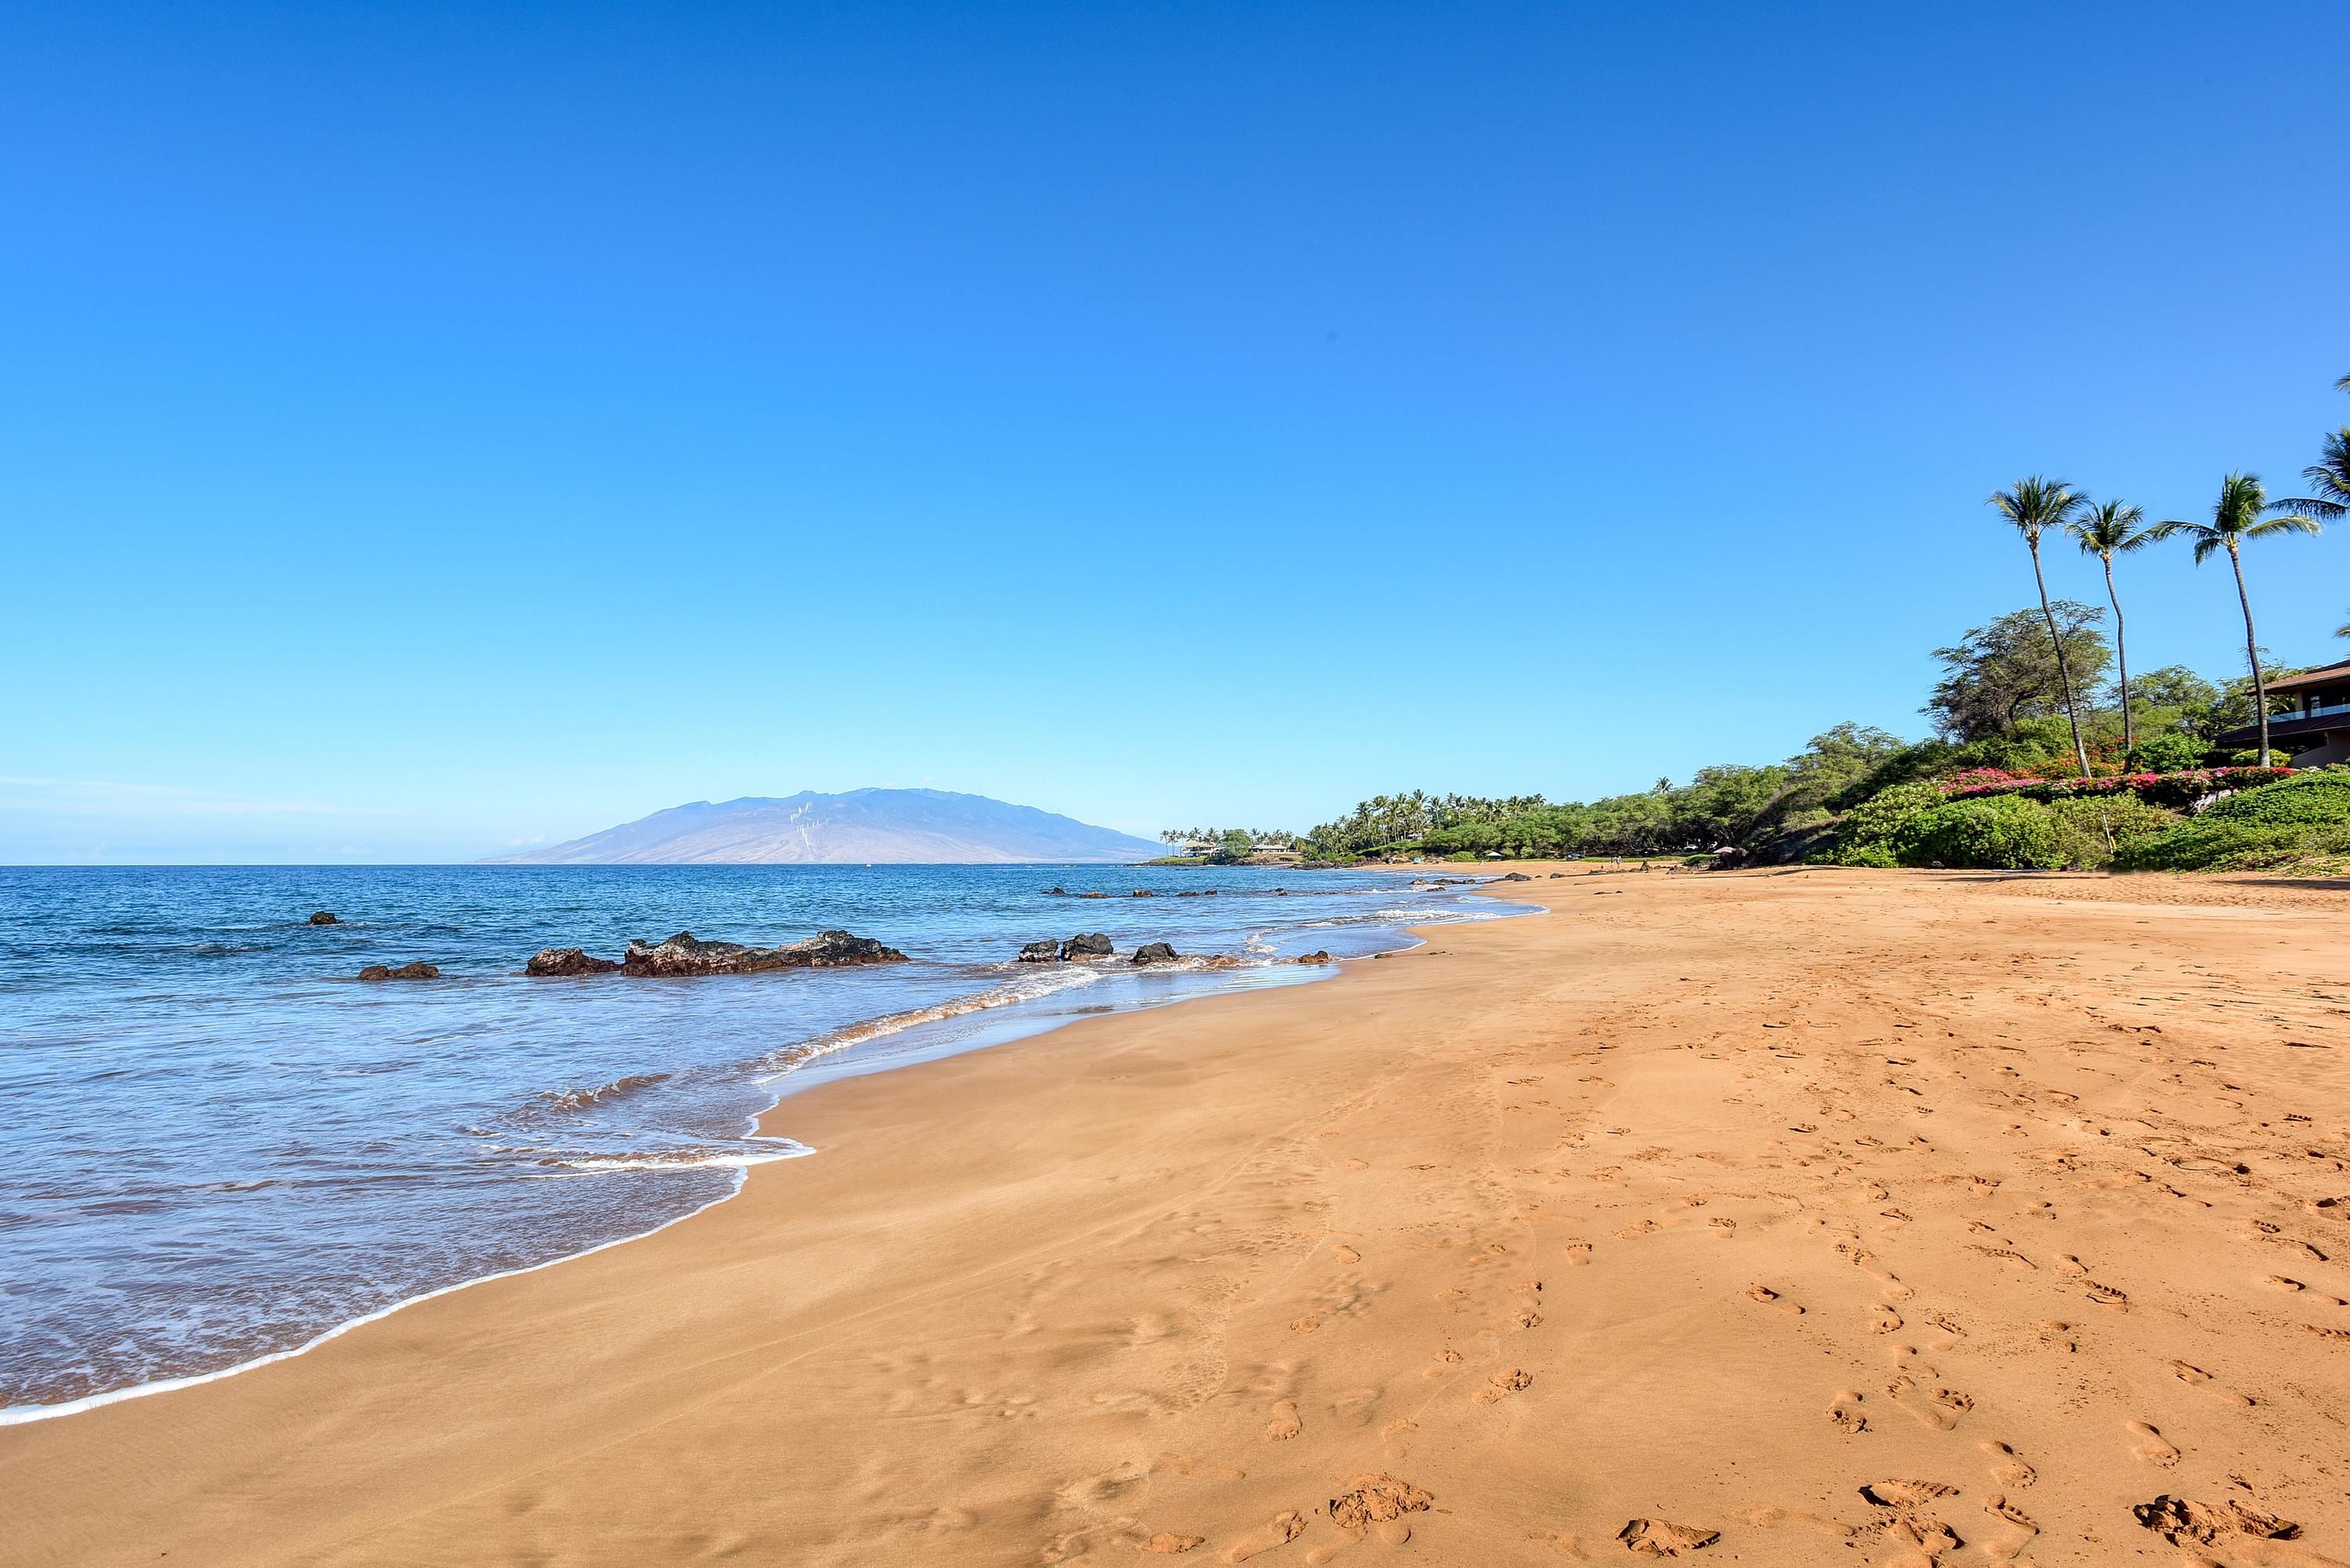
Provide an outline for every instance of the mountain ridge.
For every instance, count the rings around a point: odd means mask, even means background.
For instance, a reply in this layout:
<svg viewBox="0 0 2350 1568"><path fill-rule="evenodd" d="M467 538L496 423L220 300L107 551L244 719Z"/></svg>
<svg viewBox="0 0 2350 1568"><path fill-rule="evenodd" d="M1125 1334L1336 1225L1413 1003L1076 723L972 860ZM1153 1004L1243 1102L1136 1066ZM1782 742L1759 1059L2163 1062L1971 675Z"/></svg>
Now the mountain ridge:
<svg viewBox="0 0 2350 1568"><path fill-rule="evenodd" d="M546 847L487 857L483 864L1000 864L1038 861L1124 862L1164 853L1159 844L1036 808L967 794L925 789L868 788L836 794L806 791L785 797L746 796L722 803L690 802L590 835Z"/></svg>

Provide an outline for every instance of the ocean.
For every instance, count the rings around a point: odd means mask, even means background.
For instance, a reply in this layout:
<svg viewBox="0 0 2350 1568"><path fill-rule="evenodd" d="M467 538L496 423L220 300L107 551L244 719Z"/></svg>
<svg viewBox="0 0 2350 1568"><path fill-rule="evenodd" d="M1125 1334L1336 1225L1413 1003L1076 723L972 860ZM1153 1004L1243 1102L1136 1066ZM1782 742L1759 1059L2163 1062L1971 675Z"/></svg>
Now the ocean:
<svg viewBox="0 0 2350 1568"><path fill-rule="evenodd" d="M1399 873L1026 865L974 867L0 867L0 1107L9 1129L0 1193L0 1420L25 1420L286 1352L417 1296L635 1237L727 1197L754 1164L823 1154L791 1140L787 1105L754 1137L753 1119L808 1084L1015 1039L1085 1014L1154 1006L1232 988L1305 982L1336 971L1281 961L1320 948L1345 958L1406 946L1400 928L1514 913L1463 886L1414 886ZM826 928L880 938L913 961L887 966L687 979L525 979L524 962L542 947L579 946L603 957L675 932L773 946ZM1040 965L1014 961L1022 943L1099 930L1114 939L1118 961ZM439 981L359 982L361 966L437 964ZM1139 969L1122 961L1137 944L1164 940L1186 960Z"/></svg>

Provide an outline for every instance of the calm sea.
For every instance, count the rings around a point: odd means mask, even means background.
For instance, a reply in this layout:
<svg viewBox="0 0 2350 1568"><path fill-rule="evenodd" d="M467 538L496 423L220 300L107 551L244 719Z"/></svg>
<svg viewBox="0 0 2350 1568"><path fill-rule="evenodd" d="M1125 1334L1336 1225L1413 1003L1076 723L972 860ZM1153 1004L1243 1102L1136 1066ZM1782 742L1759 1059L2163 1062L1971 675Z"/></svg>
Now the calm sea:
<svg viewBox="0 0 2350 1568"><path fill-rule="evenodd" d="M421 1293L639 1234L732 1193L748 1165L812 1153L785 1138L752 1137L752 1118L805 1084L1027 1034L1077 1014L1157 1005L1219 989L1304 981L1326 971L1276 961L1315 948L1350 956L1402 946L1399 927L1511 912L1462 888L1415 888L1398 874L1024 867L0 868L0 1108L9 1130L0 1172L0 1403L14 1418L113 1390L238 1366ZM677 932L773 945L831 927L883 939L915 961L879 968L679 980L526 980L521 966L539 948L563 944L617 958L629 940ZM1017 964L1023 941L1088 931L1243 961L1232 967ZM359 983L360 966L421 960L441 967L439 981ZM342 925L308 926L313 909L336 910Z"/></svg>

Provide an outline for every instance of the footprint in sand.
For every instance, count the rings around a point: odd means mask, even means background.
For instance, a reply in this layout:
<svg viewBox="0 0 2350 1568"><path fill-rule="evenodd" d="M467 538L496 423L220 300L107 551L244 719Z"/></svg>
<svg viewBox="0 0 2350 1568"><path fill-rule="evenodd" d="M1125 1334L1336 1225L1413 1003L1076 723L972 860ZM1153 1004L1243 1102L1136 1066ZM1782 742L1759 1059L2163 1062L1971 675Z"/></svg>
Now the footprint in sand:
<svg viewBox="0 0 2350 1568"><path fill-rule="evenodd" d="M1618 1232L1620 1239L1632 1240L1655 1232L1660 1228L1659 1222L1652 1219L1644 1219L1627 1225Z"/></svg>
<svg viewBox="0 0 2350 1568"><path fill-rule="evenodd" d="M1337 1262L1345 1265L1351 1265L1360 1262L1362 1255L1352 1247L1341 1244L1336 1249L1335 1253Z"/></svg>
<svg viewBox="0 0 2350 1568"><path fill-rule="evenodd" d="M1990 1474L1994 1481L2007 1488L2019 1489L2030 1487L2036 1480L2036 1469L2022 1459L2009 1444L1987 1438L1978 1446L1991 1459Z"/></svg>
<svg viewBox="0 0 2350 1568"><path fill-rule="evenodd" d="M1827 1417L1846 1434L1858 1434L1868 1430L1868 1421L1860 1409L1864 1397L1858 1391L1847 1389L1836 1392L1826 1410Z"/></svg>
<svg viewBox="0 0 2350 1568"><path fill-rule="evenodd" d="M2038 1334L2042 1343L2051 1348L2068 1354L2077 1352L2077 1342L2072 1332L2072 1325L2061 1320L2045 1320L2039 1324Z"/></svg>
<svg viewBox="0 0 2350 1568"><path fill-rule="evenodd" d="M1904 1320L1892 1305L1880 1303L1872 1309L1873 1314L1871 1325L1875 1333L1882 1334L1898 1331L1903 1326Z"/></svg>
<svg viewBox="0 0 2350 1568"><path fill-rule="evenodd" d="M1186 1552L1203 1543L1205 1537L1162 1531L1150 1538L1144 1545L1144 1550L1153 1553L1174 1554Z"/></svg>
<svg viewBox="0 0 2350 1568"><path fill-rule="evenodd" d="M1284 1511L1262 1527L1245 1533L1223 1552L1222 1559L1226 1563L1237 1563L1285 1544L1298 1536L1305 1528L1305 1521L1295 1511Z"/></svg>
<svg viewBox="0 0 2350 1568"><path fill-rule="evenodd" d="M1864 1485L1857 1490L1864 1500L1877 1507L1907 1511L1920 1507L1938 1499L1956 1494L1959 1489L1935 1481L1916 1480L1887 1480Z"/></svg>
<svg viewBox="0 0 2350 1568"><path fill-rule="evenodd" d="M1272 1417L1263 1429L1264 1439L1268 1441L1284 1441L1295 1438L1302 1430L1302 1424L1298 1417L1296 1406L1295 1400L1284 1399L1273 1406Z"/></svg>
<svg viewBox="0 0 2350 1568"><path fill-rule="evenodd" d="M1757 1302L1775 1305L1780 1311L1794 1315L1803 1314L1805 1309L1799 1304L1784 1299L1780 1293L1760 1282L1750 1284L1745 1293Z"/></svg>
<svg viewBox="0 0 2350 1568"><path fill-rule="evenodd" d="M2129 1421L2125 1424L2125 1430L2135 1439L2130 1449L2132 1456L2141 1461L2163 1468L2169 1468L2177 1464L2181 1452L2164 1438L2158 1428L2150 1424L2139 1421Z"/></svg>
<svg viewBox="0 0 2350 1568"><path fill-rule="evenodd" d="M1995 1562L2009 1562L2016 1558L2040 1532L2036 1522L2009 1503L2003 1496L1991 1495L1984 1499L1984 1512L2010 1526L2016 1533L1985 1547L1986 1555Z"/></svg>
<svg viewBox="0 0 2350 1568"><path fill-rule="evenodd" d="M1592 1243L1581 1241L1573 1241L1565 1244L1565 1260L1571 1265L1587 1265L1591 1261L1593 1251Z"/></svg>
<svg viewBox="0 0 2350 1568"><path fill-rule="evenodd" d="M1439 1353L1437 1364L1424 1370L1422 1376L1430 1379L1440 1378L1448 1375L1451 1367L1457 1365L1463 1359L1461 1354L1455 1350L1448 1348Z"/></svg>
<svg viewBox="0 0 2350 1568"><path fill-rule="evenodd" d="M2128 1309L2128 1295L2121 1290L2091 1280L2086 1282L2086 1294L2091 1301L2110 1310L2126 1313Z"/></svg>
<svg viewBox="0 0 2350 1568"><path fill-rule="evenodd" d="M2230 1402L2249 1407L2256 1403L2251 1397L2218 1385L2208 1371L2180 1360L2174 1360L2168 1366L2179 1380Z"/></svg>
<svg viewBox="0 0 2350 1568"><path fill-rule="evenodd" d="M1482 1405L1491 1405L1531 1386L1533 1376L1520 1368L1495 1374L1490 1380L1488 1386L1478 1391L1474 1397L1475 1402Z"/></svg>
<svg viewBox="0 0 2350 1568"><path fill-rule="evenodd" d="M1287 1326L1291 1331L1301 1334L1313 1334L1320 1325L1320 1319L1315 1315L1307 1314L1290 1321Z"/></svg>
<svg viewBox="0 0 2350 1568"><path fill-rule="evenodd" d="M1632 1518L1615 1537L1636 1555L1679 1557L1683 1552L1693 1552L1716 1542L1720 1538L1718 1531L1648 1518Z"/></svg>
<svg viewBox="0 0 2350 1568"><path fill-rule="evenodd" d="M1952 1430L1974 1403L1969 1396L1934 1383L1921 1383L1907 1375L1898 1376L1886 1390L1895 1402L1920 1423L1938 1430Z"/></svg>

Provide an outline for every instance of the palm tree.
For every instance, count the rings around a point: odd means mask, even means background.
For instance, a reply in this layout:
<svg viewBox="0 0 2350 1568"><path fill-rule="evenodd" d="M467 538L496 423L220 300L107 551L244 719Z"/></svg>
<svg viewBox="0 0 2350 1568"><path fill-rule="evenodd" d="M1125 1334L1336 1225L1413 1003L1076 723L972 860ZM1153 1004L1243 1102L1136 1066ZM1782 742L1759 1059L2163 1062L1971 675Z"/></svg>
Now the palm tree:
<svg viewBox="0 0 2350 1568"><path fill-rule="evenodd" d="M2090 770L2081 734L2068 661L2048 599L2040 555L2040 541L2044 531L2067 527L2086 499L2064 482L2033 476L2019 481L2012 490L1996 492L1986 501L2022 534L2030 550L2043 615L2055 650L2068 720L2081 775L2088 778Z"/></svg>
<svg viewBox="0 0 2350 1568"><path fill-rule="evenodd" d="M2314 517L2283 511L2288 503L2271 504L2257 476L2233 472L2225 477L2210 524L2168 519L2154 529L2157 538L2182 535L2193 540L2193 558L2199 566L2213 552L2224 548L2230 558L2246 627L2247 647L2259 727L2259 763L2265 767L2271 762L2270 730L2264 681L2241 560L2241 545L2248 540L2293 533L2316 535L2323 526Z"/></svg>
<svg viewBox="0 0 2350 1568"><path fill-rule="evenodd" d="M2304 469L2302 475L2314 492L2311 496L2286 499L2278 504L2327 521L2338 520L2350 512L2350 426L2345 426L2325 437L2321 462Z"/></svg>
<svg viewBox="0 0 2350 1568"><path fill-rule="evenodd" d="M2065 524L2084 552L2100 556L2116 622L2116 643L2118 663L2126 753L2135 750L2134 726L2126 659L2124 620L2114 582L2113 565L2115 554L2137 551L2154 540L2154 530L2142 527L2142 508L2110 500L2105 503L2090 504L2086 512Z"/></svg>

